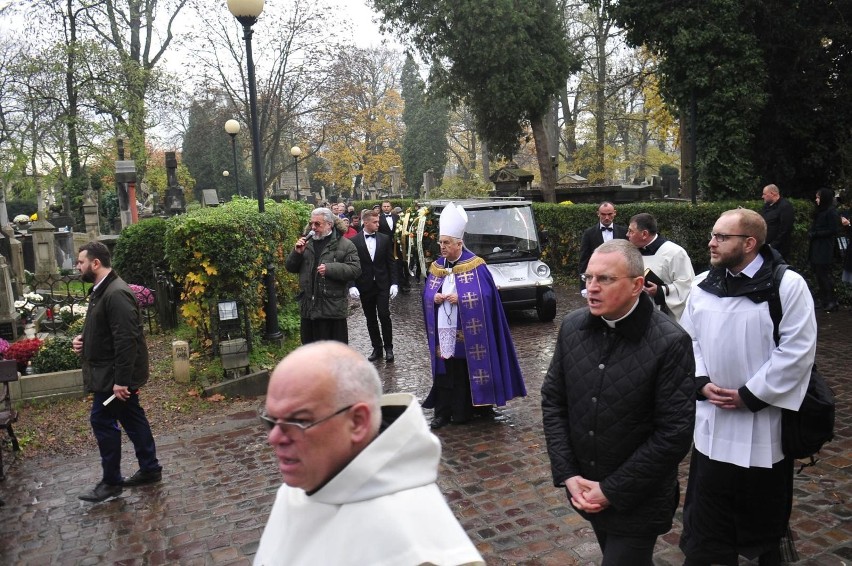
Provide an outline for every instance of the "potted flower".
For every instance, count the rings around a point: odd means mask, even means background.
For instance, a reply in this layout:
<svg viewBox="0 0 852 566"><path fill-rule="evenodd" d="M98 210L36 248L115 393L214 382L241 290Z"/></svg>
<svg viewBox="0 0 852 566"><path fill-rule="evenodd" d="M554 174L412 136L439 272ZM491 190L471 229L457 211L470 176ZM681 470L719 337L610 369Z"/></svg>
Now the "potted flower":
<svg viewBox="0 0 852 566"><path fill-rule="evenodd" d="M17 214L13 219L13 221L19 231L23 231L27 229L30 225L30 217L25 214Z"/></svg>

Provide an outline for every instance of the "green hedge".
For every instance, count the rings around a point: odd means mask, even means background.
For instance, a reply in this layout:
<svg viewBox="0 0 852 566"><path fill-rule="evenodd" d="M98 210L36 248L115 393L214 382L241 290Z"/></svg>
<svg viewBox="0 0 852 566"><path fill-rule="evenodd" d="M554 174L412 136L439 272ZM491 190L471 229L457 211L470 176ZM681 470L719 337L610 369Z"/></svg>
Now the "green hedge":
<svg viewBox="0 0 852 566"><path fill-rule="evenodd" d="M279 303L285 308L298 291L297 280L283 269L284 260L309 217L310 206L290 201L279 204L269 201L265 202L266 213L261 215L254 200L236 198L222 206L198 209L169 219L165 237L165 256L176 279L183 289L180 311L187 323L205 336L210 337L210 306L222 299L235 299L244 304L254 325L258 326L262 323L264 315L263 307L265 295L263 277L270 262L277 266L276 278Z"/></svg>
<svg viewBox="0 0 852 566"><path fill-rule="evenodd" d="M148 218L141 221L122 230L120 235L116 242L113 254L113 266L117 272L126 282L142 285L150 289L156 289L156 283L153 273L153 266L164 264L165 252L165 236L167 229L167 223L165 219L159 218Z"/></svg>
<svg viewBox="0 0 852 566"><path fill-rule="evenodd" d="M617 205L616 223L626 225L633 215L644 212L652 214L657 220L659 231L663 236L684 247L692 260L696 273L706 270L709 264L708 236L721 213L740 206L758 211L764 206L762 201L743 202L718 202L693 205L685 202L643 202ZM532 203L539 229L548 231L549 241L544 250L544 258L556 274L569 277L577 277L577 269L582 232L597 221L597 204L556 204ZM798 272L804 273L807 267L808 238L807 233L814 204L806 200L791 200L795 208L796 218L793 237L792 257L787 259Z"/></svg>

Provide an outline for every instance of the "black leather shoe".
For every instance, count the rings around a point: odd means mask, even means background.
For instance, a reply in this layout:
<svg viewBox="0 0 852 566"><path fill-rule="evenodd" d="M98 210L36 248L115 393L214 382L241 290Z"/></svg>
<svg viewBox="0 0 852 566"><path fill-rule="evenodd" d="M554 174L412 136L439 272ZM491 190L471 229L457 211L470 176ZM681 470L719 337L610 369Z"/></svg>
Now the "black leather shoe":
<svg viewBox="0 0 852 566"><path fill-rule="evenodd" d="M96 503L101 502L121 494L123 490L122 486L118 485L111 485L101 481L91 490L83 493L78 496L80 500Z"/></svg>
<svg viewBox="0 0 852 566"><path fill-rule="evenodd" d="M430 423L430 429L438 429L448 425L450 422L451 418L446 416L440 415L435 415Z"/></svg>
<svg viewBox="0 0 852 566"><path fill-rule="evenodd" d="M394 362L395 357L394 356L393 348L385 348L386 355L385 356L385 362L390 363Z"/></svg>
<svg viewBox="0 0 852 566"><path fill-rule="evenodd" d="M130 487L143 485L160 482L162 478L162 469L144 471L140 469L131 477L124 479L123 486Z"/></svg>
<svg viewBox="0 0 852 566"><path fill-rule="evenodd" d="M382 349L380 348L374 348L372 352L368 357L367 359L372 362L378 360L382 357Z"/></svg>
<svg viewBox="0 0 852 566"><path fill-rule="evenodd" d="M837 310L839 306L837 301L832 301L827 304L823 307L825 312L829 313L834 311Z"/></svg>
<svg viewBox="0 0 852 566"><path fill-rule="evenodd" d="M401 291L404 294L408 294L411 292L411 288L409 287L403 287L402 286Z"/></svg>

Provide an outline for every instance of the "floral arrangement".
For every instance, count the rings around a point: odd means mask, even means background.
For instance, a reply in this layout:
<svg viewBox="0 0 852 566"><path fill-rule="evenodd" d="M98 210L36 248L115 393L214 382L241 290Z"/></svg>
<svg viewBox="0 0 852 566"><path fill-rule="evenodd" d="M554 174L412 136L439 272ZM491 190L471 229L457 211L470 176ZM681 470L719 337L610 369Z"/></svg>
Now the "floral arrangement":
<svg viewBox="0 0 852 566"><path fill-rule="evenodd" d="M574 203L570 200L560 201L559 205L564 206L572 206Z"/></svg>
<svg viewBox="0 0 852 566"><path fill-rule="evenodd" d="M59 308L59 316L64 323L69 324L77 320L86 316L88 307L88 304L75 304L71 305L65 305Z"/></svg>
<svg viewBox="0 0 852 566"><path fill-rule="evenodd" d="M153 305L155 300L154 293L153 291L143 286L135 284L129 284L128 286L135 295L137 304L141 309Z"/></svg>
<svg viewBox="0 0 852 566"><path fill-rule="evenodd" d="M8 350L10 346L9 342L4 339L0 338L0 358L2 358Z"/></svg>
<svg viewBox="0 0 852 566"><path fill-rule="evenodd" d="M18 214L13 218L13 222L17 224L24 224L30 222L30 218L28 215L24 214Z"/></svg>
<svg viewBox="0 0 852 566"><path fill-rule="evenodd" d="M37 212L30 215L30 221L34 221L33 222L38 220L38 214Z"/></svg>
<svg viewBox="0 0 852 566"><path fill-rule="evenodd" d="M58 336L57 337L49 338L44 341L32 359L32 365L37 373L47 373L77 369L81 367L80 359L73 350L71 337Z"/></svg>
<svg viewBox="0 0 852 566"><path fill-rule="evenodd" d="M27 317L31 315L34 308L43 302L44 298L39 294L33 292L29 292L24 294L23 298L16 300L14 304L15 307L22 316Z"/></svg>
<svg viewBox="0 0 852 566"><path fill-rule="evenodd" d="M18 371L24 373L28 364L38 351L42 343L41 339L35 338L31 339L24 339L17 341L10 345L4 355L4 359L11 360L13 359L17 361Z"/></svg>

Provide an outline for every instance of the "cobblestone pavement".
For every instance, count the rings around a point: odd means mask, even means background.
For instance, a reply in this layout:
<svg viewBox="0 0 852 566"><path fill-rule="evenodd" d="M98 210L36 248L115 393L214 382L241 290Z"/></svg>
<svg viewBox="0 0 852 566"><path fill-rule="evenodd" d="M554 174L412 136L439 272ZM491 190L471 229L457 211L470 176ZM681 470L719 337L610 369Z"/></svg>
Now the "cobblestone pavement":
<svg viewBox="0 0 852 566"><path fill-rule="evenodd" d="M0 564L250 564L280 480L272 453L253 411L208 418L176 430L161 430L153 423L165 479L160 484L125 490L121 497L96 505L80 502L76 495L101 479L97 454L48 463L17 459L12 461L0 494L7 504L0 511ZM552 487L542 432L539 389L552 353L559 319L582 302L573 290L559 289L559 313L554 323L538 323L532 313L512 313L510 321L530 397L511 401L494 421L447 427L438 431L444 447L439 483L452 508L490 565L571 565L600 563L599 549L589 525L572 511L562 491ZM852 524L850 513L852 455L850 435L850 378L852 313L848 310L819 316L818 364L838 394L837 438L825 448L821 462L795 478L796 496L792 524L802 564L838 565L852 562ZM410 295L401 295L393 302L396 364L378 363L386 391L412 391L422 400L431 382L417 288ZM673 530L659 539L654 558L658 565L680 564L683 558L677 547L681 525L679 509ZM357 309L349 320L351 344L366 354L370 350L362 315ZM125 474L136 470L129 442L125 442ZM683 486L687 469L686 461L681 467Z"/></svg>

